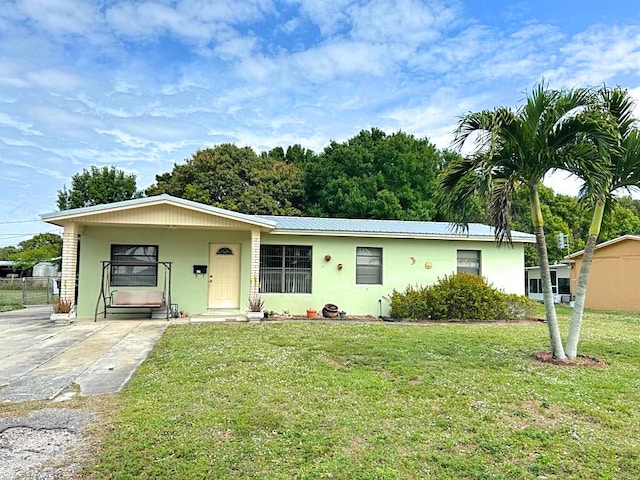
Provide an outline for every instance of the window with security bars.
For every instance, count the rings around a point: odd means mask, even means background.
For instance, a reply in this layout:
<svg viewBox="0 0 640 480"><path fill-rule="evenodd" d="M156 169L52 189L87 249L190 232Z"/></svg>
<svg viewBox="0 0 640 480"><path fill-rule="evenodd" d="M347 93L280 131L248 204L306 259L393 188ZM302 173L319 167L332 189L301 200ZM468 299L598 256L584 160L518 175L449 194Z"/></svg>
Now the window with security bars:
<svg viewBox="0 0 640 480"><path fill-rule="evenodd" d="M158 264L158 246L154 245L111 245L111 261L110 286L157 286Z"/></svg>
<svg viewBox="0 0 640 480"><path fill-rule="evenodd" d="M357 247L356 252L356 284L367 284L382 285L382 248L362 247Z"/></svg>
<svg viewBox="0 0 640 480"><path fill-rule="evenodd" d="M475 275L481 275L481 252L477 250L457 250L457 273L463 272Z"/></svg>
<svg viewBox="0 0 640 480"><path fill-rule="evenodd" d="M312 277L312 246L281 245L261 245L260 256L260 293L311 293Z"/></svg>

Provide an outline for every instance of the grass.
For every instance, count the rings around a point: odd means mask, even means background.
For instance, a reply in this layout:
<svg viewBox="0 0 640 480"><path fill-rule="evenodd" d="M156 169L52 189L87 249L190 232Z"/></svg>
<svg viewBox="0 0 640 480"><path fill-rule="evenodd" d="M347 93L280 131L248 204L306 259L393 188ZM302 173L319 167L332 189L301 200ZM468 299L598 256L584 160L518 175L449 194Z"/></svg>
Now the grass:
<svg viewBox="0 0 640 480"><path fill-rule="evenodd" d="M171 326L121 395L113 432L107 437L93 477L99 478L386 479L440 478L445 479L640 478L640 315L589 312L583 331L582 353L605 360L606 368L561 367L538 363L529 358L534 351L549 349L544 323L509 325L411 325L300 323L277 324L199 324ZM565 331L569 312L560 309L560 315Z"/></svg>
<svg viewBox="0 0 640 480"><path fill-rule="evenodd" d="M0 289L0 312L21 309L23 308L23 295L22 290L12 290Z"/></svg>

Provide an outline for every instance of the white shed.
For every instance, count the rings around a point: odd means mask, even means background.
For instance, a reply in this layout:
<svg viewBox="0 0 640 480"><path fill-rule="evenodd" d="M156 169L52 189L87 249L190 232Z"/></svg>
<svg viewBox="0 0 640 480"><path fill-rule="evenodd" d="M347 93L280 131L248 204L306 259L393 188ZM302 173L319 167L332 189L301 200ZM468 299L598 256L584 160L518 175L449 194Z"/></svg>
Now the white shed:
<svg viewBox="0 0 640 480"><path fill-rule="evenodd" d="M60 277L58 265L51 262L43 262L36 263L33 268L32 277Z"/></svg>

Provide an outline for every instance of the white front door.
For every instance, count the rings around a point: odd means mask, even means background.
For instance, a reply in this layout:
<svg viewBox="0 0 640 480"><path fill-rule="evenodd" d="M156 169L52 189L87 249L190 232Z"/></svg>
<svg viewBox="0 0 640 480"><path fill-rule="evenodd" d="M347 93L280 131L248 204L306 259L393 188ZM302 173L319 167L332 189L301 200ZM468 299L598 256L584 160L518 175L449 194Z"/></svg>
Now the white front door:
<svg viewBox="0 0 640 480"><path fill-rule="evenodd" d="M210 244L209 267L209 281L208 308L229 308L236 309L240 307L239 301L240 281L240 244Z"/></svg>

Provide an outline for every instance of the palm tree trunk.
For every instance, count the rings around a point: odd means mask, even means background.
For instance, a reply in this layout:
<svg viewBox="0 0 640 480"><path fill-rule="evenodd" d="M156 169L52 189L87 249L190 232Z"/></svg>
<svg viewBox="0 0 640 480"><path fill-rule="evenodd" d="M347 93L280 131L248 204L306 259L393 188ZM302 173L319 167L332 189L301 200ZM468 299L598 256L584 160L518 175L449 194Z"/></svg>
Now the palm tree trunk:
<svg viewBox="0 0 640 480"><path fill-rule="evenodd" d="M553 357L559 360L566 360L567 358L564 351L557 318L554 301L548 257L539 197L537 189L538 188L531 188L530 201L531 199L531 210L538 253L546 318Z"/></svg>
<svg viewBox="0 0 640 480"><path fill-rule="evenodd" d="M605 200L598 200L595 207L585 248L576 289L576 293L575 302L566 343L566 352L567 356L570 360L574 360L577 356L577 349L579 341L588 281L596 244L600 230L604 212L605 204Z"/></svg>

